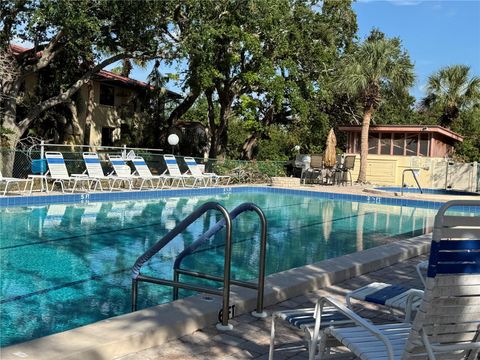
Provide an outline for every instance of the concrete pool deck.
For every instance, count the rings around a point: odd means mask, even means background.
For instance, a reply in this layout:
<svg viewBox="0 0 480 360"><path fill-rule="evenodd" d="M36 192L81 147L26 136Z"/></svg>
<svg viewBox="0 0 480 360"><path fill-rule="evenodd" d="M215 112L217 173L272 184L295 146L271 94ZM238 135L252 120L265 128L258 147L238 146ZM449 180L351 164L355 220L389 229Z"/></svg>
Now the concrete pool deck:
<svg viewBox="0 0 480 360"><path fill-rule="evenodd" d="M175 359L196 360L219 359L253 359L262 360L268 358L270 336L271 316L264 319L256 319L248 315L241 315L232 321L235 326L231 332L219 333L214 326L209 326L193 333L170 341L160 346L156 346L139 352L132 353L115 359L117 360L138 360ZM415 265L419 262L426 259L425 255L409 259L388 267L346 280L340 283L316 290L312 290L267 308L269 315L274 311L311 307L317 298L324 296L331 296L343 302L347 292L368 284L372 282L390 282L410 288L422 288L422 284L415 270ZM308 359L308 354L303 342L303 333L286 327L279 323L276 328L277 336L275 359L290 359L295 360ZM384 323L397 320L383 307L368 303L356 302L355 311L361 316L369 319L374 323Z"/></svg>

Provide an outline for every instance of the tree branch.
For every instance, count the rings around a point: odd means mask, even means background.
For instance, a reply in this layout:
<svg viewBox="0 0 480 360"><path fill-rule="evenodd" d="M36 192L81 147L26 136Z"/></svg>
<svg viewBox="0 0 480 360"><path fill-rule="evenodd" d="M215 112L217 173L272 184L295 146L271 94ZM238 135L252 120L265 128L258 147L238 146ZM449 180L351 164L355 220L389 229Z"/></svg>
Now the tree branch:
<svg viewBox="0 0 480 360"><path fill-rule="evenodd" d="M18 127L22 134L26 131L33 121L44 111L54 106L67 101L71 96L90 80L91 76L107 66L117 61L131 56L131 54L125 53L121 53L109 58L94 66L91 70L87 72L70 87L70 88L56 96L50 98L36 105L18 125Z"/></svg>

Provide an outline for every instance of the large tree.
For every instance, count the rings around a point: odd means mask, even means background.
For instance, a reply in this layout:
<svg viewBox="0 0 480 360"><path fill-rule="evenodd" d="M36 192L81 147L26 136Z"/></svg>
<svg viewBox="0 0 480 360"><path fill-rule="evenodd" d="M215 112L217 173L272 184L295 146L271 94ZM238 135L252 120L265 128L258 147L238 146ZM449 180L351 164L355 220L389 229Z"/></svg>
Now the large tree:
<svg viewBox="0 0 480 360"><path fill-rule="evenodd" d="M345 56L338 83L343 90L357 98L360 104L362 117L360 164L359 174L357 182L366 183L366 176L368 149L368 139L369 129L372 117L379 107L387 92L392 93L404 93L406 89L412 85L414 80L413 66L406 51L402 49L400 39L396 38L389 39L377 30L373 30L369 37L351 53Z"/></svg>
<svg viewBox="0 0 480 360"><path fill-rule="evenodd" d="M352 40L356 30L356 19L349 0L339 1L324 1L321 5L303 0L254 0L233 2L227 0L213 1L192 1L183 2L175 16L177 25L173 32L178 44L178 51L187 63L182 79L185 85L186 98L170 116L171 125L188 110L199 96L203 94L208 104L208 132L210 136L210 157L225 156L228 142L228 129L229 119L236 115L247 118L251 126L251 136L245 141L243 154L244 158L251 158L258 139L265 135L265 130L273 123L285 121L286 117L309 107L304 103L318 86L318 78L332 70L334 61ZM249 118L253 110L257 114L255 119Z"/></svg>
<svg viewBox="0 0 480 360"><path fill-rule="evenodd" d="M422 104L426 109L436 111L440 114L438 121L441 126L451 127L459 118L460 112L464 110L469 110L480 104L480 77L470 75L470 67L465 65L451 65L443 68L429 77L426 90L428 95L422 100Z"/></svg>
<svg viewBox="0 0 480 360"><path fill-rule="evenodd" d="M108 65L126 58L137 58L146 59L165 56L170 45L167 35L169 16L173 11L171 2L94 0L10 0L0 2L0 52L7 54L14 63L15 77L8 79L2 77L1 120L0 125L8 135L8 146L15 147L18 141L32 124L43 112L57 105L70 102L73 95L84 85L88 83L92 75ZM37 102L31 103L26 113L20 115L17 111L17 106L22 99L21 94L22 85L26 79L48 69L56 61L55 71L69 76L57 77L57 92L48 98L38 97ZM33 44L31 49L13 54L11 43L18 38ZM68 61L68 68L62 67L60 59L65 57L76 60L76 67Z"/></svg>

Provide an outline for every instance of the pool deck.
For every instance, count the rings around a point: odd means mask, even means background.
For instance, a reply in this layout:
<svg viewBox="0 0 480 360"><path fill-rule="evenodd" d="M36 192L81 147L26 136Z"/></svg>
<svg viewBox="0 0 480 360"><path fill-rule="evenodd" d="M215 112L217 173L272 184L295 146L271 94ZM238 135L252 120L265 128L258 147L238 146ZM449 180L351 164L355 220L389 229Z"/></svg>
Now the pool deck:
<svg viewBox="0 0 480 360"><path fill-rule="evenodd" d="M233 319L234 329L228 332L220 332L213 326L206 327L193 333L154 347L138 352L129 354L115 359L122 360L188 359L194 360L221 359L267 359L269 347L271 316L261 320L245 314ZM373 272L352 278L335 285L326 287L322 289L309 291L303 295L297 296L267 308L269 315L274 311L301 308L312 307L315 300L322 296L331 296L344 303L345 293L373 282L388 282L412 288L422 288L422 284L415 270L415 265L420 261L425 260L427 256L419 256ZM303 344L301 331L295 331L280 324L277 325L278 349L275 353L275 359L308 359L308 354ZM395 321L386 308L366 303L356 302L355 311L375 323L383 323Z"/></svg>

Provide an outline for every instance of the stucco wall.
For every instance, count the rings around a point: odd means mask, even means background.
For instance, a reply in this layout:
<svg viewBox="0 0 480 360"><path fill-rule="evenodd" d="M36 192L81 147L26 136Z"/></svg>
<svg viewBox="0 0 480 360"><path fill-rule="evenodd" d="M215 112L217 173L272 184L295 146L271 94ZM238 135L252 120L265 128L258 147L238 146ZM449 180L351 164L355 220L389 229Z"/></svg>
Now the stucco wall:
<svg viewBox="0 0 480 360"><path fill-rule="evenodd" d="M420 169L417 177L422 187L427 188L441 188L450 187L457 190L476 191L477 171L476 163L469 163L465 164L448 161L443 158L421 157L394 156L386 155L368 155L367 181L375 185L401 186L403 169L414 168ZM353 180L357 179L360 165L360 158L357 154L354 170L352 172ZM411 173L405 173L405 183L409 186L416 186L415 182Z"/></svg>

